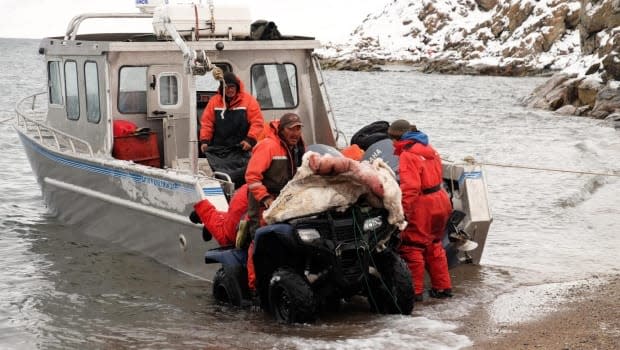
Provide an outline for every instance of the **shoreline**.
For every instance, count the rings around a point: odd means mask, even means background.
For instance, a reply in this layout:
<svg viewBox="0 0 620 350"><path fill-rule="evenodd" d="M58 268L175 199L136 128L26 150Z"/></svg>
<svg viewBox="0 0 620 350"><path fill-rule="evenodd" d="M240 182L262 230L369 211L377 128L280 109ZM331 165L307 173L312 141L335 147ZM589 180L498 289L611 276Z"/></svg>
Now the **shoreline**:
<svg viewBox="0 0 620 350"><path fill-rule="evenodd" d="M562 301L555 305L554 311L545 312L540 318L522 322L512 322L508 324L496 324L483 314L489 310L483 310L468 317L458 331L466 335L473 341L473 345L466 348L471 350L482 349L506 350L513 349L555 349L570 350L577 349L590 350L617 349L620 342L620 275L613 275L607 280L603 279L601 283L591 280L578 288L571 287L566 290Z"/></svg>

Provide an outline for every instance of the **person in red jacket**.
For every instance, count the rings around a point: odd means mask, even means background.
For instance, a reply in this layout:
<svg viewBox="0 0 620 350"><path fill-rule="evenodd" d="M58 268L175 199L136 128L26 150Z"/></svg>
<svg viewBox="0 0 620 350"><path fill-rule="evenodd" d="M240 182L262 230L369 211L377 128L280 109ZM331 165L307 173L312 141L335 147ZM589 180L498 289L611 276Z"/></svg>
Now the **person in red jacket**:
<svg viewBox="0 0 620 350"><path fill-rule="evenodd" d="M225 84L220 84L217 94L210 99L201 117L200 126L200 149L204 154L211 145L225 146L240 145L244 151L250 151L257 141L263 130L264 119L258 102L253 96L245 91L243 82L232 72L225 72L222 77ZM222 96L222 91L225 97Z"/></svg>
<svg viewBox="0 0 620 350"><path fill-rule="evenodd" d="M246 172L245 179L249 189L248 210L248 229L252 238L258 226L263 226L262 217L263 210L269 207L288 181L292 179L301 163L302 157L305 150L305 145L302 139L302 120L296 113L286 113L277 121L270 122L267 134L264 140L257 144L252 153ZM253 249L251 245L248 256L248 282L251 290L256 290L256 279L254 271Z"/></svg>
<svg viewBox="0 0 620 350"><path fill-rule="evenodd" d="M208 199L203 199L194 205L194 211L190 216L190 220L195 223L202 223L207 232L202 231L206 241L210 240L210 236L216 239L220 246L235 245L239 223L242 218L247 213L248 203L248 186L243 184L234 194L229 204L228 212L218 211Z"/></svg>
<svg viewBox="0 0 620 350"><path fill-rule="evenodd" d="M395 149L393 153L399 157L400 186L402 193L402 203L408 226L401 234L402 241L399 252L410 268L414 284L414 292L416 300L421 301L423 296L424 288L424 273L426 268L430 277L432 288L429 292L430 297L443 298L452 296L451 283L445 251L442 244L442 240L447 222L452 211L451 203L446 191L442 187L442 171L441 158L434 148L429 144L428 136L405 120L396 120L389 126L388 135L393 140Z"/></svg>

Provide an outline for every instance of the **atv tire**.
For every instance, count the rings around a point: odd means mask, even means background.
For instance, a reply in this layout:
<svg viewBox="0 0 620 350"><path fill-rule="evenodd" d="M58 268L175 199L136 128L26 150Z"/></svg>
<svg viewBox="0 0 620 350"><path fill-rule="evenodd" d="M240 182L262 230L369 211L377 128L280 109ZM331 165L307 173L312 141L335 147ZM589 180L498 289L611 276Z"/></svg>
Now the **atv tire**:
<svg viewBox="0 0 620 350"><path fill-rule="evenodd" d="M283 323L300 323L311 322L314 320L316 312L316 303L313 291L308 283L303 277L292 270L287 268L282 268L275 271L270 280L268 293L269 307L276 320Z"/></svg>
<svg viewBox="0 0 620 350"><path fill-rule="evenodd" d="M216 272L213 283L213 294L215 299L220 302L230 304L234 306L241 306L244 299L248 297L249 293L247 285L247 273L244 267L240 265L222 265L222 267Z"/></svg>
<svg viewBox="0 0 620 350"><path fill-rule="evenodd" d="M374 257L376 268L382 277L380 278L371 275L368 285L368 300L372 310L382 314L398 314L409 315L413 309L414 303L414 298L412 280L409 268L399 255L392 251L388 251Z"/></svg>

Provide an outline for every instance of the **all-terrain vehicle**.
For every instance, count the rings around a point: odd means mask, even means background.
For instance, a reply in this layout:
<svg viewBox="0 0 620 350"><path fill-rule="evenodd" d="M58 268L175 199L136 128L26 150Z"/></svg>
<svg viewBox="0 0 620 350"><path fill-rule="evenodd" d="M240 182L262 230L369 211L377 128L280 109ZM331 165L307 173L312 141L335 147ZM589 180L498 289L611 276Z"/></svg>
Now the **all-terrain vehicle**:
<svg viewBox="0 0 620 350"><path fill-rule="evenodd" d="M261 307L272 314L278 321L288 323L312 322L321 310L338 309L342 300L358 295L367 297L371 309L378 313L401 314L410 314L414 304L412 282L409 269L394 249L399 242L399 230L387 222L387 210L376 208L358 202L344 211L330 210L318 214L292 219L286 222L266 226L257 230L254 240L254 259L257 281L257 292ZM217 300L239 306L244 305L250 297L247 285L247 273L245 267L246 254L243 250L228 248L218 248L206 252L205 263L221 263L222 267L217 271L213 285L213 294Z"/></svg>

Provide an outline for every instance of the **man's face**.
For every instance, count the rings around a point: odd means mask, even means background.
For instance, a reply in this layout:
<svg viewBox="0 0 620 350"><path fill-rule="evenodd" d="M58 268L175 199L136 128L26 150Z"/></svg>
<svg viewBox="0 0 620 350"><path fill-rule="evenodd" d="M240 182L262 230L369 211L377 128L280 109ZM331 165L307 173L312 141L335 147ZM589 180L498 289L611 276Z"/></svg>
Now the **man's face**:
<svg viewBox="0 0 620 350"><path fill-rule="evenodd" d="M237 86L233 84L228 84L230 85L226 85L225 92L226 97L231 98L233 98L237 93Z"/></svg>
<svg viewBox="0 0 620 350"><path fill-rule="evenodd" d="M283 139L289 147L295 146L297 144L301 137L302 133L302 126L298 125L297 126L289 127L282 129L282 137Z"/></svg>

